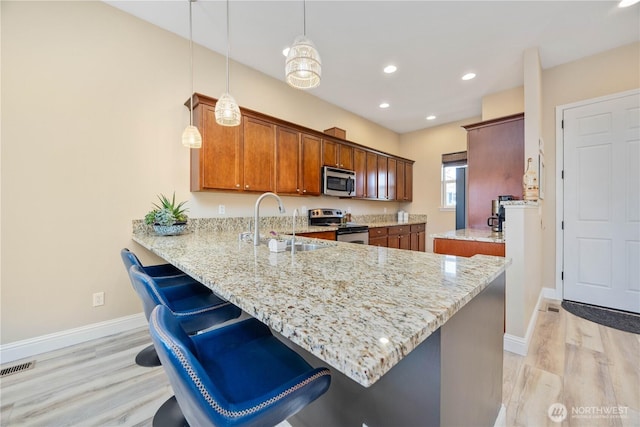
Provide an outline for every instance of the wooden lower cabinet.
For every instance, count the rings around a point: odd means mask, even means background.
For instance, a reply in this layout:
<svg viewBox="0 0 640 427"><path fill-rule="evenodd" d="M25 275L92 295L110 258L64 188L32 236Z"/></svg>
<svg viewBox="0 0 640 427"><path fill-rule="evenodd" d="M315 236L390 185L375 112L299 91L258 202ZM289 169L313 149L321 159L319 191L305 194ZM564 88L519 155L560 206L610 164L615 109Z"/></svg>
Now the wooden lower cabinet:
<svg viewBox="0 0 640 427"><path fill-rule="evenodd" d="M425 251L426 247L426 223L421 224L403 225L384 227L379 227L369 228L369 245L417 251Z"/></svg>
<svg viewBox="0 0 640 427"><path fill-rule="evenodd" d="M325 232L318 232L298 233L295 235L299 236L327 240L331 240L335 241L336 239L336 232L334 231L327 231Z"/></svg>
<svg viewBox="0 0 640 427"><path fill-rule="evenodd" d="M433 248L434 253L461 256L464 257L470 257L474 255L479 254L499 256L505 257L505 244L503 243L484 242L476 241L453 239L434 238Z"/></svg>

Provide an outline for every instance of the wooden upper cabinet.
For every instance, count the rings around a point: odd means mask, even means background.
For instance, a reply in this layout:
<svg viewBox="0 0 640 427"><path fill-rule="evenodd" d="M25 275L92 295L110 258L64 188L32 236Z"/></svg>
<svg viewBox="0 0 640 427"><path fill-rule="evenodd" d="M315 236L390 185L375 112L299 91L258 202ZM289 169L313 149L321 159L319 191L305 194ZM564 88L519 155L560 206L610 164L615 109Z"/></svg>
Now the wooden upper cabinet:
<svg viewBox="0 0 640 427"><path fill-rule="evenodd" d="M366 152L366 177L365 194L365 198L372 199L378 199L378 163L377 154L370 152Z"/></svg>
<svg viewBox="0 0 640 427"><path fill-rule="evenodd" d="M191 149L191 191L200 191L209 189L242 190L242 167L243 163L242 152L242 126L230 127L218 125L215 120L214 106L201 103L194 108L194 123L200 130L203 140L203 145L201 149Z"/></svg>
<svg viewBox="0 0 640 427"><path fill-rule="evenodd" d="M321 195L321 138L303 133L301 135L301 166L300 179L301 193L304 195Z"/></svg>
<svg viewBox="0 0 640 427"><path fill-rule="evenodd" d="M323 140L323 148L322 150L323 154L322 165L344 169L353 170L354 166L353 159L354 148L349 145L341 143L325 138Z"/></svg>
<svg viewBox="0 0 640 427"><path fill-rule="evenodd" d="M300 190L299 182L300 172L300 159L301 155L300 146L300 132L284 127L278 126L276 130L276 169L278 173L276 177L276 192L284 194L299 194Z"/></svg>
<svg viewBox="0 0 640 427"><path fill-rule="evenodd" d="M412 201L413 189L413 164L409 162L405 163L404 186L404 201Z"/></svg>
<svg viewBox="0 0 640 427"><path fill-rule="evenodd" d="M397 185L397 175L396 177L397 169L397 160L393 158L387 158L387 199L392 201L396 201Z"/></svg>
<svg viewBox="0 0 640 427"><path fill-rule="evenodd" d="M354 156L354 170L356 175L356 179L355 198L366 198L367 174L367 168L366 170L367 162L367 153L363 150L355 148L353 158Z"/></svg>
<svg viewBox="0 0 640 427"><path fill-rule="evenodd" d="M340 168L349 170L353 170L354 166L353 160L354 150L351 146L344 144L339 144L338 146L339 160Z"/></svg>
<svg viewBox="0 0 640 427"><path fill-rule="evenodd" d="M339 163L338 158L339 154L338 149L338 144L335 142L327 139L323 139L322 144L322 163L324 166L339 167Z"/></svg>
<svg viewBox="0 0 640 427"><path fill-rule="evenodd" d="M243 116L243 130L244 136L243 140L244 182L244 191L256 191L263 192L274 191L275 187L275 125L266 121L246 115Z"/></svg>
<svg viewBox="0 0 640 427"><path fill-rule="evenodd" d="M378 199L384 200L388 199L387 188L388 190L387 173L387 165L388 167L387 157L379 155L377 155L377 193Z"/></svg>
<svg viewBox="0 0 640 427"><path fill-rule="evenodd" d="M404 201L405 195L405 162L400 160L396 161L396 201Z"/></svg>
<svg viewBox="0 0 640 427"><path fill-rule="evenodd" d="M215 109L216 99L195 93L193 97L194 123L199 129L203 139L202 149L190 149L191 163L191 191L204 191L213 190L259 192L273 191L290 195L321 195L321 174L323 165L355 171L356 175L355 199L410 201L412 194L412 162L408 160L362 146L254 111L241 108L242 122L240 126L230 127L218 125L215 120ZM190 107L191 103L187 99L185 106Z"/></svg>

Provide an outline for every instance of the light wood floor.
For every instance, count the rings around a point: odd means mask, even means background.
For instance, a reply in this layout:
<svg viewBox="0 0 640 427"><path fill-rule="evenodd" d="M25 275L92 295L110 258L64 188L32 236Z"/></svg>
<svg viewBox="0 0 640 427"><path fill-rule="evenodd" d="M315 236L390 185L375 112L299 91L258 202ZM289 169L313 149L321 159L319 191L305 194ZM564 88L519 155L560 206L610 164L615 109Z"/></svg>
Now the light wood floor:
<svg viewBox="0 0 640 427"><path fill-rule="evenodd" d="M547 416L548 407L556 402L565 404L569 413L562 426L640 426L640 336L597 325L571 315L560 308L560 312L546 311L546 302L539 313L536 328L528 356L523 357L505 351L503 401L507 409L506 426L559 426ZM161 368L144 368L134 365L134 358L138 351L150 343L147 330L141 329L36 356L34 368L0 379L0 426L149 426L155 410L173 394ZM593 415L585 415L584 411L610 411L613 406L627 414L607 419ZM581 419L570 413L574 407L583 412ZM18 361L1 367L14 366Z"/></svg>

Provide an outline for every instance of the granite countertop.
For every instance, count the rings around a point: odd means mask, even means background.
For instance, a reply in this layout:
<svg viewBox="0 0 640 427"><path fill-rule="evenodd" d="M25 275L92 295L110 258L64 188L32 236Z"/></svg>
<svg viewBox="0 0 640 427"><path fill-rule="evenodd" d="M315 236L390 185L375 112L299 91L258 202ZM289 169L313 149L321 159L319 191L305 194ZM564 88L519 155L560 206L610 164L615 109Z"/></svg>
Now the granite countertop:
<svg viewBox="0 0 640 427"><path fill-rule="evenodd" d="M324 244L330 247L308 252L270 252L266 244L255 247L251 242L240 241L238 233L197 230L177 236L158 236L142 229L134 229L133 240L199 280L221 296L363 386L371 386L383 375L503 272L510 262L504 258L480 255L469 258L445 256L420 252L305 238L296 239Z"/></svg>
<svg viewBox="0 0 640 427"><path fill-rule="evenodd" d="M464 229L448 231L443 233L437 233L429 235L431 238L435 238L459 240L476 241L494 243L505 243L504 234L503 232L494 232L489 228L485 229Z"/></svg>

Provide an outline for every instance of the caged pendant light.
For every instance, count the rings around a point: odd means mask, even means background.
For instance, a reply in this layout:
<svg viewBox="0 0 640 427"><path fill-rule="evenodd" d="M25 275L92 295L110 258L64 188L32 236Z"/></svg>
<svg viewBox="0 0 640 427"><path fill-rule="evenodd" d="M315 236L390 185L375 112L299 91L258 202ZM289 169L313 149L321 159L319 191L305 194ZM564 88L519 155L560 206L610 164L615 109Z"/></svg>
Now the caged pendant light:
<svg viewBox="0 0 640 427"><path fill-rule="evenodd" d="M226 67L226 92L222 94L216 103L215 110L215 117L217 123L223 126L238 126L241 122L241 115L239 107L235 100L229 93L229 52L230 48L229 35L229 0L226 0L226 18L227 44Z"/></svg>
<svg viewBox="0 0 640 427"><path fill-rule="evenodd" d="M182 143L185 147L192 148L201 148L202 144L202 137L197 127L193 126L193 97L194 89L193 66L193 53L192 20L192 2L197 0L188 0L189 6L189 16L190 58L191 87L190 108L190 117L189 126L186 127L182 135Z"/></svg>
<svg viewBox="0 0 640 427"><path fill-rule="evenodd" d="M309 89L317 87L320 83L321 75L321 58L315 46L311 40L306 37L306 0L303 0L303 35L297 37L291 47L287 56L285 70L286 80L289 85L295 88L302 89Z"/></svg>

